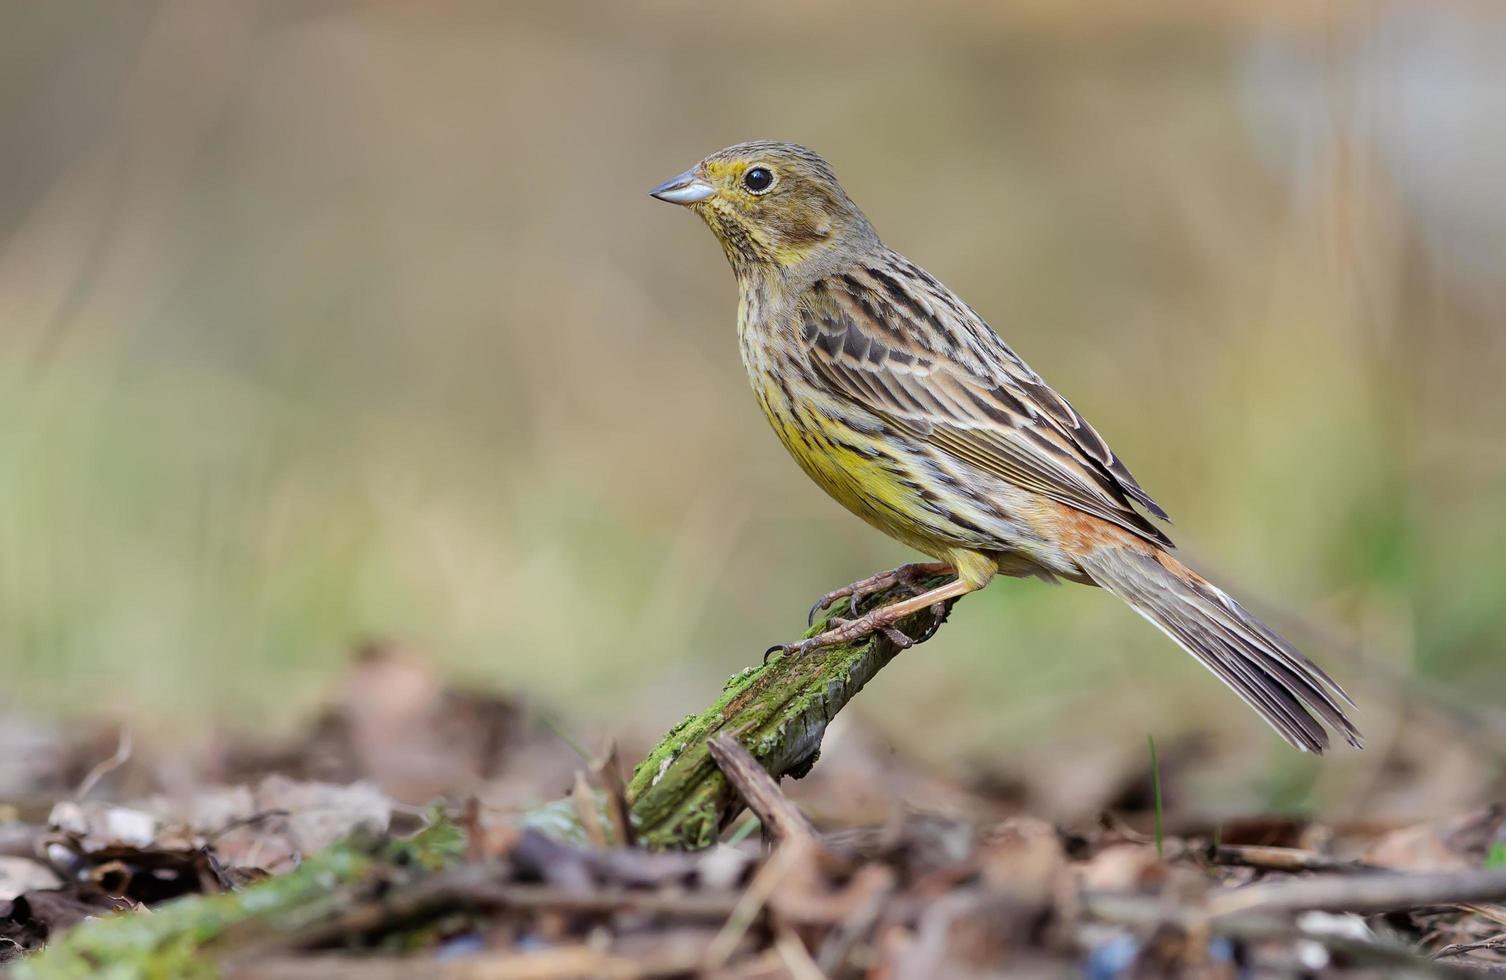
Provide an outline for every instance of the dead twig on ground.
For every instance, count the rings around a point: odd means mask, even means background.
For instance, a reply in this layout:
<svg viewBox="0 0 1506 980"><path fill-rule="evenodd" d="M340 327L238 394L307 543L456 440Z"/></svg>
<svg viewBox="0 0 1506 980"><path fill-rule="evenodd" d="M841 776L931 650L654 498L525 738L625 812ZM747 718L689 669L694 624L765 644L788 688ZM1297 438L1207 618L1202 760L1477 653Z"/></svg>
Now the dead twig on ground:
<svg viewBox="0 0 1506 980"><path fill-rule="evenodd" d="M1491 869L1428 874L1378 873L1359 877L1330 875L1256 884L1218 894L1208 902L1205 911L1210 919L1241 912L1290 912L1316 910L1373 914L1437 906L1455 906L1506 899L1506 870Z"/></svg>
<svg viewBox="0 0 1506 980"><path fill-rule="evenodd" d="M1219 845L1209 847L1205 857L1210 864L1253 868L1258 870L1293 873L1304 872L1321 872L1366 874L1385 871L1381 867L1358 861L1336 859L1313 851L1293 848L1252 845Z"/></svg>
<svg viewBox="0 0 1506 980"><path fill-rule="evenodd" d="M636 835L627 801L627 790L623 780L617 745L615 741L609 742L601 760L594 767L606 799L607 813L615 835L615 844L629 848L636 843Z"/></svg>
<svg viewBox="0 0 1506 980"><path fill-rule="evenodd" d="M74 800L83 800L99 782L103 778L129 761L133 751L133 739L129 727L122 726L118 734L116 750L111 756L92 767L82 780L74 794Z"/></svg>
<svg viewBox="0 0 1506 980"><path fill-rule="evenodd" d="M745 747L729 734L720 734L708 740L708 750L723 774L776 841L786 841L793 837L815 840L816 832L808 820L780 790L776 782Z"/></svg>

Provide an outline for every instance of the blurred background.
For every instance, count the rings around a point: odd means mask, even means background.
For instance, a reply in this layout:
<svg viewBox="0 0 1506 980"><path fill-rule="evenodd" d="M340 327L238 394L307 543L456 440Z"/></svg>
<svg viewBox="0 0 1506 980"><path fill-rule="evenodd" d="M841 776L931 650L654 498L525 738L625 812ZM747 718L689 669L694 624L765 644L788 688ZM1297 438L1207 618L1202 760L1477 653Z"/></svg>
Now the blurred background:
<svg viewBox="0 0 1506 980"><path fill-rule="evenodd" d="M465 683L526 693L581 737L657 732L710 701L726 677L803 628L805 608L822 591L913 557L832 504L788 461L756 409L735 350L735 284L713 239L693 216L647 199L646 189L723 145L750 138L795 139L826 155L886 240L954 287L1091 419L1171 514L1185 555L1308 649L1353 693L1371 749L1315 763L1292 752L1188 657L1104 593L1006 580L961 604L940 637L891 664L852 707L853 722L886 753L933 766L1080 772L1192 735L1205 762L1185 790L1211 810L1271 806L1364 812L1453 806L1499 772L1497 707L1506 697L1506 329L1506 21L1490 3L1063 2L872 4L245 0L55 0L0 12L0 712L63 724L108 719L192 749L216 729L288 730L324 696L359 641L395 641ZM1386 777L1401 768L1424 790L1389 798Z"/></svg>

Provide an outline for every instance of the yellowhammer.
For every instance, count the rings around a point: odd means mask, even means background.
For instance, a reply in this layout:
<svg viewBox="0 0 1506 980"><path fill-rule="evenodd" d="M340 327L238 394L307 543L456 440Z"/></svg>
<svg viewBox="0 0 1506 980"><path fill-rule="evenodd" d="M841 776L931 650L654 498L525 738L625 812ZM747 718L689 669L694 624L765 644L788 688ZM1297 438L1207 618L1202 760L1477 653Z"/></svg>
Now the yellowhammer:
<svg viewBox="0 0 1506 980"><path fill-rule="evenodd" d="M1170 554L1171 541L1133 506L1166 517L1092 426L1001 340L977 313L922 268L885 246L821 157L802 146L777 142L747 142L720 151L651 191L657 199L690 207L704 219L722 245L740 285L738 328L742 356L756 396L781 441L808 475L858 517L939 562L901 567L828 594L818 607L846 595L854 613L867 592L940 574L956 575L946 584L867 612L784 650L794 655L883 631L904 645L894 623L981 588L996 574L1061 578L1102 587L1123 599L1221 678L1292 745L1320 753L1330 744L1328 733L1309 708L1358 748L1361 738L1339 703L1348 697L1328 675L1219 589Z"/></svg>

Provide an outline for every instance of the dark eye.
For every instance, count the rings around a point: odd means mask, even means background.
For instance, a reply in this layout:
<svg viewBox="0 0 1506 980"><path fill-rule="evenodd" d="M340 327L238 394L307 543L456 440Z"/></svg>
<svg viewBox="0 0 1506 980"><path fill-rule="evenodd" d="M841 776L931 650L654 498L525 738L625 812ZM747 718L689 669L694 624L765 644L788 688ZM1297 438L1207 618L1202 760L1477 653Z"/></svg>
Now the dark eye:
<svg viewBox="0 0 1506 980"><path fill-rule="evenodd" d="M744 186L751 192L755 194L761 193L769 189L773 182L774 178L770 170L763 167L753 167L746 171L743 178Z"/></svg>

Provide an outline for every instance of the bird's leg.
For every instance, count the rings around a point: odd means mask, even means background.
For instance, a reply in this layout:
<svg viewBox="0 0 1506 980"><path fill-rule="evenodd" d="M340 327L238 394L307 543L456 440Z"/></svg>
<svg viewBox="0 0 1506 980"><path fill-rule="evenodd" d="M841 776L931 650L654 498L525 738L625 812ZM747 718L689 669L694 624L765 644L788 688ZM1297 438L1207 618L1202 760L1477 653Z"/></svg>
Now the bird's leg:
<svg viewBox="0 0 1506 980"><path fill-rule="evenodd" d="M858 617L860 604L870 595L878 591L898 585L906 586L916 593L920 593L919 582L927 578L953 573L954 569L950 564L939 562L925 563L908 563L897 568L861 579L841 588L830 591L817 600L808 614L808 625L813 625L817 614L841 598L850 597L848 608L850 617Z"/></svg>
<svg viewBox="0 0 1506 980"><path fill-rule="evenodd" d="M906 636L903 644L894 639L895 623L929 607L944 609L947 602L983 587L987 580L973 581L960 577L948 583L910 598L899 600L877 608L852 620L847 620L813 637L794 643L778 645L769 650L767 656L778 650L791 655L802 655L820 648L847 643L881 631L903 649L914 643Z"/></svg>

